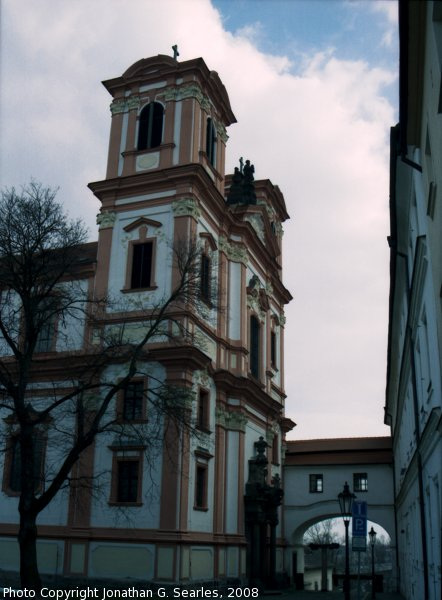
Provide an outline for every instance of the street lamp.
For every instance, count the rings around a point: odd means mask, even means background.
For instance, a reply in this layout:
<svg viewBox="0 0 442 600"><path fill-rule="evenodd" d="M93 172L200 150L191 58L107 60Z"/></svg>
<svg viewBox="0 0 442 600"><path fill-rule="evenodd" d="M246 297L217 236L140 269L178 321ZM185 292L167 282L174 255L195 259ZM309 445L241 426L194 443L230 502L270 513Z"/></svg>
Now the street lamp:
<svg viewBox="0 0 442 600"><path fill-rule="evenodd" d="M376 540L376 536L377 534L375 530L374 531L373 526L372 526L370 531L368 535L369 535L371 547L372 570L372 599L376 598L375 597L375 571L374 552L374 548Z"/></svg>
<svg viewBox="0 0 442 600"><path fill-rule="evenodd" d="M353 500L357 497L352 493L351 493L347 482L346 481L342 492L338 493L338 499L342 518L343 518L345 529L345 567L344 590L344 596L345 600L350 600L350 585L349 562L349 541L348 530L350 519L352 515L352 506Z"/></svg>

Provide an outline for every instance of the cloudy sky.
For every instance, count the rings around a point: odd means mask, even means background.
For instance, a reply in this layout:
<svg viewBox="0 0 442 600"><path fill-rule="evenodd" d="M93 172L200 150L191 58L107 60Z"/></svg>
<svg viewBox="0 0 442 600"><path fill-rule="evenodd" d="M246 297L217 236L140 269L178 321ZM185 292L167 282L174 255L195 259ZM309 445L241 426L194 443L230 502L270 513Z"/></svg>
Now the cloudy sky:
<svg viewBox="0 0 442 600"><path fill-rule="evenodd" d="M178 43L181 61L202 56L211 70L217 70L228 91L238 123L230 127L226 168L231 172L241 155L255 163L255 178L269 178L282 189L291 219L284 227L284 278L295 299L287 309L286 346L287 415L297 423L291 438L386 435L390 432L383 424L386 359L388 292L388 129L397 121L397 6L395 1L273 0L7 0L1 0L1 142L0 185L18 186L32 178L60 188L59 194L72 216L83 216L96 240L95 216L100 207L85 184L104 178L110 121L109 96L100 81L121 75L135 60L157 54L172 54L171 46Z"/></svg>

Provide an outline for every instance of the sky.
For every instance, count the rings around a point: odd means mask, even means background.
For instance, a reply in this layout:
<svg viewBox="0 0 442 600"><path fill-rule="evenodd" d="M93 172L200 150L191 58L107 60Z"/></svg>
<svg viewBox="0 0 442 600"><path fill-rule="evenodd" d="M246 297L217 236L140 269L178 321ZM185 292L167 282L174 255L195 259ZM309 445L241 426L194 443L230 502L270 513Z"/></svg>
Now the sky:
<svg viewBox="0 0 442 600"><path fill-rule="evenodd" d="M237 122L228 129L227 172L232 172L241 156L252 161L257 179L270 179L283 193L291 219L284 224L284 283L295 299L286 308L287 325L285 331L286 415L298 424L288 437L294 439L390 435L383 421L387 348L389 265L388 236L389 130L397 121L398 55L397 4L392 0L92 0L0 0L1 13L0 104L0 186L19 186L33 179L59 188L58 196L72 217L82 217L89 227L91 240L98 238L95 217L100 207L86 183L104 179L110 123L110 97L100 81L120 76L134 61L158 54L173 54L171 46L178 43L181 61L202 56L210 69L217 71L226 87Z"/></svg>

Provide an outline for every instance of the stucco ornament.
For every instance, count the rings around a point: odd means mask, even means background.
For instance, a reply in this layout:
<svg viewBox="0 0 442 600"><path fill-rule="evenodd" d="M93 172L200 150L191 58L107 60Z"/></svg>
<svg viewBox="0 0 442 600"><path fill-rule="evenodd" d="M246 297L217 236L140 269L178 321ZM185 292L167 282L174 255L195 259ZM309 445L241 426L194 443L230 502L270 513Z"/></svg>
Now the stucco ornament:
<svg viewBox="0 0 442 600"><path fill-rule="evenodd" d="M123 98L119 99L115 99L111 102L110 107L111 114L114 115L126 112L127 107L126 100Z"/></svg>
<svg viewBox="0 0 442 600"><path fill-rule="evenodd" d="M190 216L196 219L200 217L201 213L197 203L193 198L181 198L183 199L175 200L172 204L172 208L175 216Z"/></svg>
<svg viewBox="0 0 442 600"><path fill-rule="evenodd" d="M234 412L228 411L223 408L218 406L216 409L216 424L225 427L226 429L245 432L246 425L248 421L247 416L239 412Z"/></svg>
<svg viewBox="0 0 442 600"><path fill-rule="evenodd" d="M179 101L188 98L195 98L199 103L203 109L208 111L211 107L210 99L204 94L199 86L195 83L191 83L189 84L185 84L178 87L171 87L164 90L163 94L166 101L174 100L175 101Z"/></svg>
<svg viewBox="0 0 442 600"><path fill-rule="evenodd" d="M99 229L113 228L116 218L116 212L112 211L103 211L97 215L96 220L97 225L99 225Z"/></svg>
<svg viewBox="0 0 442 600"><path fill-rule="evenodd" d="M282 309L281 314L279 319L281 327L284 327L286 322L286 317L284 312Z"/></svg>
<svg viewBox="0 0 442 600"><path fill-rule="evenodd" d="M234 244L228 241L226 237L220 235L219 241L219 245L220 251L223 251L226 255L228 259L234 262L241 262L247 266L248 258L247 249L241 244Z"/></svg>
<svg viewBox="0 0 442 600"><path fill-rule="evenodd" d="M222 123L217 122L216 125L216 130L219 136L224 143L226 143L229 138L226 129Z"/></svg>
<svg viewBox="0 0 442 600"><path fill-rule="evenodd" d="M253 275L250 280L246 290L247 294L247 306L258 315L261 321L265 321L266 314L269 309L269 299L265 288L261 286L259 278L255 275Z"/></svg>
<svg viewBox="0 0 442 600"><path fill-rule="evenodd" d="M208 374L207 370L198 370L194 372L194 383L197 385L202 385L206 387L210 386L210 378Z"/></svg>
<svg viewBox="0 0 442 600"><path fill-rule="evenodd" d="M140 96L136 95L134 95L127 98L127 110L129 111L134 110L138 110L138 107L139 109L141 103Z"/></svg>
<svg viewBox="0 0 442 600"><path fill-rule="evenodd" d="M264 243L265 240L264 225L261 215L255 214L250 214L245 216L244 220L248 221L250 223L257 234L259 239Z"/></svg>

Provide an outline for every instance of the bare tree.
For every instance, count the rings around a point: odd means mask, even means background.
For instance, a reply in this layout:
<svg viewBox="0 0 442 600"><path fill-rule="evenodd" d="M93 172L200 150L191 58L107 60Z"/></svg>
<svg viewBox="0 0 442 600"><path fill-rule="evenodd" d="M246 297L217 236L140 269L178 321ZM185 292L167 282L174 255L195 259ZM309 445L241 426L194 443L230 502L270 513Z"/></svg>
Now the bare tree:
<svg viewBox="0 0 442 600"><path fill-rule="evenodd" d="M335 519L327 519L314 524L304 533L303 540L304 544L327 544L336 543L340 541L338 532L334 529Z"/></svg>
<svg viewBox="0 0 442 600"><path fill-rule="evenodd" d="M116 314L124 314L125 306L119 306L109 298L97 298L81 285L79 274L88 250L86 230L82 222L69 220L55 197L56 191L32 182L20 192L10 188L1 194L0 208L0 413L6 426L4 449L15 458L15 486L18 493L20 564L21 585L36 591L42 586L36 562L37 517L65 486L96 488L94 481L82 475L79 467L82 455L99 435L113 435L148 448L159 447L169 438L176 444L183 427L194 433L189 405L193 395L189 387L165 385L161 378L150 377L153 383L145 393L151 407L149 424L130 425L119 419L114 407L118 393L128 388L132 379L145 371L142 366L151 361L149 344L160 339L165 347L193 343L187 324L189 314L209 315L211 309L207 302L201 302L200 274L201 252L196 243L185 239L172 250L171 259L174 276L170 294L155 304L130 306L138 315L136 335L123 318L108 322L109 308ZM61 352L67 385L59 389L60 367L54 376L38 357L50 336L55 317L61 323L88 323L90 335L79 352ZM33 383L47 368L44 397L38 394ZM120 372L118 379L108 373L109 365L118 363ZM45 462L42 448L45 443L47 447Z"/></svg>

